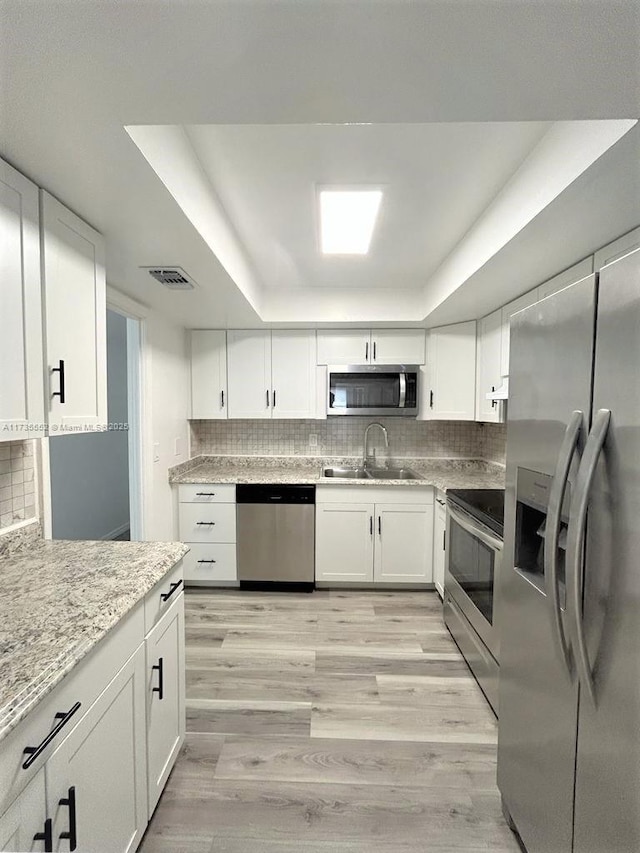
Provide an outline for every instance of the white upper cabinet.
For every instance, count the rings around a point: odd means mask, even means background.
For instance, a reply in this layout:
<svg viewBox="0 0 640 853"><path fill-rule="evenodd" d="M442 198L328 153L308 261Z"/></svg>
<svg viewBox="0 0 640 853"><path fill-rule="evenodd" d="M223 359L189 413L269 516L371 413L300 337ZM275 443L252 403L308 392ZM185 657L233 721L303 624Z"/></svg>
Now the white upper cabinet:
<svg viewBox="0 0 640 853"><path fill-rule="evenodd" d="M317 361L318 365L409 364L425 364L425 331L421 329L375 329L373 330L320 330L317 334Z"/></svg>
<svg viewBox="0 0 640 853"><path fill-rule="evenodd" d="M0 159L0 308L0 441L14 440L41 435L44 431L32 429L45 421L44 404L39 221L38 190L36 186L5 162Z"/></svg>
<svg viewBox="0 0 640 853"><path fill-rule="evenodd" d="M426 334L424 330L406 329L397 330L387 329L381 329L371 331L371 345L370 349L371 363L376 364L391 364L422 365L425 361L425 340Z"/></svg>
<svg viewBox="0 0 640 853"><path fill-rule="evenodd" d="M501 355L501 376L509 376L510 329L510 325L511 317L516 313L534 304L538 301L538 287L520 297L502 308L502 332Z"/></svg>
<svg viewBox="0 0 640 853"><path fill-rule="evenodd" d="M321 365L344 365L351 364L358 365L370 363L371 337L370 330L320 330L317 334L317 363Z"/></svg>
<svg viewBox="0 0 640 853"><path fill-rule="evenodd" d="M227 389L227 365L226 332L214 330L193 330L191 334L191 419L226 419L228 398Z"/></svg>
<svg viewBox="0 0 640 853"><path fill-rule="evenodd" d="M422 372L422 380L420 392L420 420L475 420L476 352L476 321L462 323L433 329L427 332L427 366Z"/></svg>
<svg viewBox="0 0 640 853"><path fill-rule="evenodd" d="M227 332L227 347L229 402L229 418L271 418L271 332L260 330L234 331Z"/></svg>
<svg viewBox="0 0 640 853"><path fill-rule="evenodd" d="M227 336L229 418L276 419L312 418L316 416L316 396L315 331L305 330L261 331L228 331Z"/></svg>
<svg viewBox="0 0 640 853"><path fill-rule="evenodd" d="M537 288L537 296L539 301L577 282L593 273L593 255L589 257L545 282Z"/></svg>
<svg viewBox="0 0 640 853"><path fill-rule="evenodd" d="M272 392L272 417L279 419L314 418L316 411L316 345L315 332L307 330L274 330L271 334Z"/></svg>
<svg viewBox="0 0 640 853"><path fill-rule="evenodd" d="M502 323L502 310L498 310L478 321L477 338L477 367L476 390L476 420L483 422L501 422L501 414L502 404L496 400L486 400L486 394L495 390L502 384L501 369Z"/></svg>
<svg viewBox="0 0 640 853"><path fill-rule="evenodd" d="M618 239L597 251L594 256L594 271L598 271L607 265L617 260L632 251L640 247L640 227L624 235Z"/></svg>
<svg viewBox="0 0 640 853"><path fill-rule="evenodd" d="M57 434L65 434L65 428L75 432L90 431L98 425L107 423L105 246L103 237L45 191L41 191L42 237L42 259L47 357L49 424L58 430Z"/></svg>

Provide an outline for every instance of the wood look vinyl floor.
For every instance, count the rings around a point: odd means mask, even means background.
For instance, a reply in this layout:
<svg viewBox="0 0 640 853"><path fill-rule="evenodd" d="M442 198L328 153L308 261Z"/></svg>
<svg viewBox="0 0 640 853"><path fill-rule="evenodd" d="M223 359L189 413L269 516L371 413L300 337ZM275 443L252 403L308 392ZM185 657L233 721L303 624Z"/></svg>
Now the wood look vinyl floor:
<svg viewBox="0 0 640 853"><path fill-rule="evenodd" d="M435 593L317 591L311 595L188 590L186 594L187 739L141 845L142 853L429 853L519 853L520 848L503 819L495 781L497 722L443 624L440 601Z"/></svg>

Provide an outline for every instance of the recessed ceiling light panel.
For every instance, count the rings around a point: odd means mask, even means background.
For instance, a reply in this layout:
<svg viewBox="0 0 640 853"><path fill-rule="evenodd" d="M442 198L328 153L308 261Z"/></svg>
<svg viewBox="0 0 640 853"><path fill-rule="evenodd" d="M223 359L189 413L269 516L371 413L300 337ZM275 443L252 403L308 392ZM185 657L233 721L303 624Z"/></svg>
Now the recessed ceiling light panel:
<svg viewBox="0 0 640 853"><path fill-rule="evenodd" d="M319 193L320 233L320 246L323 254L352 255L364 255L368 253L382 198L382 191L378 189L354 189L350 190L322 189Z"/></svg>

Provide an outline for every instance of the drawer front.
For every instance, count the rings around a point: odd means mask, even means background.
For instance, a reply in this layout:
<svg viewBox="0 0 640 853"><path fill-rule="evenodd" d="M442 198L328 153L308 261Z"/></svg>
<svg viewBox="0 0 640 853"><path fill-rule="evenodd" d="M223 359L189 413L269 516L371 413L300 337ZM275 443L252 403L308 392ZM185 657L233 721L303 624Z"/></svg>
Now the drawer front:
<svg viewBox="0 0 640 853"><path fill-rule="evenodd" d="M236 489L235 484L185 484L178 487L180 503L235 503L236 497Z"/></svg>
<svg viewBox="0 0 640 853"><path fill-rule="evenodd" d="M170 607L183 589L184 573L184 558L145 596L144 607L144 617L145 635L148 633Z"/></svg>
<svg viewBox="0 0 640 853"><path fill-rule="evenodd" d="M192 581L228 582L237 580L236 544L228 544L194 543L189 546L191 550L184 558L184 571L185 583Z"/></svg>
<svg viewBox="0 0 640 853"><path fill-rule="evenodd" d="M95 700L136 650L144 639L144 610L142 602L113 629L0 743L0 815L35 775L52 753L76 727ZM39 747L60 720L55 718L58 713L67 715L67 722L62 725L57 735L39 755L29 768L24 769L23 764L28 756L24 751L25 747ZM79 706L72 715L70 713L79 702Z"/></svg>
<svg viewBox="0 0 640 853"><path fill-rule="evenodd" d="M236 504L185 504L179 505L180 541L187 543L234 543L236 539Z"/></svg>
<svg viewBox="0 0 640 853"><path fill-rule="evenodd" d="M316 488L316 505L332 503L354 503L358 504L369 503L402 504L434 504L434 489L431 485L409 486L405 487L396 485L388 486L381 485L369 486L357 486L329 484L321 483Z"/></svg>

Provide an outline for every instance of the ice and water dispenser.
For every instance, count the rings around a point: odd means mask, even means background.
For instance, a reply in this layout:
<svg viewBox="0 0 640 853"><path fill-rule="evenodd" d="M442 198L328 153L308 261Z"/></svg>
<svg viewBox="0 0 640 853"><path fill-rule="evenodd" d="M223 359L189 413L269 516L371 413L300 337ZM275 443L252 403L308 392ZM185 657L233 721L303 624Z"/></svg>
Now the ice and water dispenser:
<svg viewBox="0 0 640 853"><path fill-rule="evenodd" d="M515 568L544 594L546 595L544 553L549 497L553 480L552 476L524 468L518 468L516 483L516 525L515 548ZM564 609L565 599L565 571L568 518L568 509L570 501L570 488L567 484L561 515L558 542L557 570L560 605Z"/></svg>

